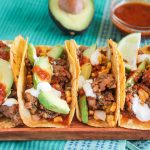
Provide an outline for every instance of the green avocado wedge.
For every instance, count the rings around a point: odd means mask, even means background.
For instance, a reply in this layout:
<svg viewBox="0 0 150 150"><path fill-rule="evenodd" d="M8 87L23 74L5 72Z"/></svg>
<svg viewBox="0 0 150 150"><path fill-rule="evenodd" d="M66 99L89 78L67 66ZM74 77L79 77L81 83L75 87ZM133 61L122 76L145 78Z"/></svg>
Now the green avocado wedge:
<svg viewBox="0 0 150 150"><path fill-rule="evenodd" d="M30 62L32 66L33 64L34 66L34 63L37 58L36 50L33 44L28 44L27 54Z"/></svg>
<svg viewBox="0 0 150 150"><path fill-rule="evenodd" d="M0 70L1 68L0 75L0 83L4 84L6 87L6 91L7 95L11 92L11 88L13 83L13 75L10 63L7 61L0 58Z"/></svg>
<svg viewBox="0 0 150 150"><path fill-rule="evenodd" d="M48 53L47 55L55 59L60 58L63 52L64 48L63 46L59 45L58 46L54 46Z"/></svg>
<svg viewBox="0 0 150 150"><path fill-rule="evenodd" d="M91 74L92 69L92 65L90 63L86 63L82 65L81 68L81 74L86 80L89 79L89 78Z"/></svg>
<svg viewBox="0 0 150 150"><path fill-rule="evenodd" d="M85 0L83 1L84 3L83 9L79 12L77 13L70 13L61 9L60 4L60 0L49 0L49 13L51 17L59 28L66 34L74 35L77 34L81 33L86 30L92 21L92 19L94 15L94 1L92 0ZM74 3L67 3L70 4L78 4L73 2ZM65 2L65 0L64 0L64 4Z"/></svg>
<svg viewBox="0 0 150 150"><path fill-rule="evenodd" d="M96 50L97 46L97 44L94 44L91 46L83 52L83 56L85 56L89 58L91 57L92 53Z"/></svg>
<svg viewBox="0 0 150 150"><path fill-rule="evenodd" d="M46 109L59 113L64 114L68 114L70 110L70 109L65 100L59 98L58 96L51 92L47 92L41 91L38 97L39 101Z"/></svg>
<svg viewBox="0 0 150 150"><path fill-rule="evenodd" d="M80 97L79 98L79 106L81 115L81 119L83 123L88 123L88 109L87 105L86 96L85 95Z"/></svg>
<svg viewBox="0 0 150 150"><path fill-rule="evenodd" d="M36 88L39 82L45 81L46 82L50 82L51 81L51 77L53 73L53 69L51 64L49 62L48 57L38 57L38 58L34 66L38 66L40 68L44 71L48 73L50 77L49 79L42 80L37 74L35 71L33 74L33 78L34 88Z"/></svg>

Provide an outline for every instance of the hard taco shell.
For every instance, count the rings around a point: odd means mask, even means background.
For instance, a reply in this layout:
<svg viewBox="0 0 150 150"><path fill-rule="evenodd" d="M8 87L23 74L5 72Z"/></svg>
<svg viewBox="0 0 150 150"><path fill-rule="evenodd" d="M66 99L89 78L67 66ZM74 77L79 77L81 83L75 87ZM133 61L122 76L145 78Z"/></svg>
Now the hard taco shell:
<svg viewBox="0 0 150 150"><path fill-rule="evenodd" d="M114 74L117 84L116 92L115 94L117 106L115 114L115 125L112 126L115 126L116 126L119 115L119 111L120 103L119 98L120 100L120 87L119 89L120 85L119 72L118 53L117 48L116 42L115 44L112 40L108 40L108 45L111 52L112 71L113 75ZM76 64L77 75L76 79L77 77L76 85L78 85L78 80L80 73L80 68L79 61L77 57L77 49L78 47L75 41L73 40L69 40L71 41L67 41L67 45L70 52L73 58L75 58ZM111 125L110 126L107 122L101 121L97 121L93 119L90 119L87 124L94 127L110 127ZM81 121L80 111L79 108L78 103L77 101L76 108L76 115L78 120Z"/></svg>
<svg viewBox="0 0 150 150"><path fill-rule="evenodd" d="M71 84L72 86L71 92L72 96L72 101L70 107L70 111L66 121L65 120L65 124L61 123L57 123L52 120L50 121L44 119L40 120L35 120L30 113L31 112L27 109L26 108L24 104L25 104L25 101L23 97L25 91L26 77L26 72L25 59L27 56L27 48L24 52L22 61L21 65L21 69L19 77L18 85L18 89L19 89L17 93L18 94L19 102L20 114L22 119L24 123L25 124L30 127L52 127L61 128L66 127L70 125L74 115L76 102L76 72L74 60L69 52L67 48L64 49L66 50L68 57L68 61L70 65L70 72L72 76ZM38 46L42 51L42 53L46 53L46 52L51 50L52 47L48 46Z"/></svg>

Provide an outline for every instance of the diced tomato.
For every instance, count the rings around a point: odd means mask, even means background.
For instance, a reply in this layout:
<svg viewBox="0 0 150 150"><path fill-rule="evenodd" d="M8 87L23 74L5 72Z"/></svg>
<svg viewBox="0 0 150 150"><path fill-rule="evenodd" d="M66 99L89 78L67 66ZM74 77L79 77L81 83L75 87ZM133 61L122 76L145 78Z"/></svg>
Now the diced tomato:
<svg viewBox="0 0 150 150"><path fill-rule="evenodd" d="M40 47L36 47L36 50L37 56L40 56L40 53L42 53L42 49Z"/></svg>
<svg viewBox="0 0 150 150"><path fill-rule="evenodd" d="M4 84L0 83L0 106L2 104L6 96L6 86Z"/></svg>
<svg viewBox="0 0 150 150"><path fill-rule="evenodd" d="M41 78L43 80L49 80L50 78L50 74L44 70L42 69L38 66L34 66L33 71L34 72L40 77L38 78Z"/></svg>
<svg viewBox="0 0 150 150"><path fill-rule="evenodd" d="M79 95L82 96L85 94L84 90L82 89L79 90Z"/></svg>

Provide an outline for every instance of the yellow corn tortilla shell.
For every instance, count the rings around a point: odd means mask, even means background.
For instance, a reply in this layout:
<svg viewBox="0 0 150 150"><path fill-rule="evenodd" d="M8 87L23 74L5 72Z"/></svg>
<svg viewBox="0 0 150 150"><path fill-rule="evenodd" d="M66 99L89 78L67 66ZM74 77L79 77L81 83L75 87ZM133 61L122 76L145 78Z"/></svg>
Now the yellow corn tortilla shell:
<svg viewBox="0 0 150 150"><path fill-rule="evenodd" d="M119 126L122 127L132 129L148 130L150 129L150 121L143 122L139 120L135 117L134 118L130 118L126 115L122 115L124 114L120 113L119 120ZM123 110L125 102L125 95L126 97L125 88L127 87L125 87L125 83L126 79L125 72L124 73L120 71L120 78L122 78L122 80L125 80L121 82L121 89L123 89L124 87L124 91L121 94L120 101L121 105L121 109ZM140 49L144 54L150 54L150 46L144 46L144 47ZM122 57L121 56L119 61L121 65L122 71L124 67L125 69L124 64Z"/></svg>
<svg viewBox="0 0 150 150"><path fill-rule="evenodd" d="M14 81L17 86L17 84L20 71L20 68L22 60L23 54L25 50L26 48L27 50L27 40L24 40L22 36L17 36L19 37L16 37L10 49L10 61L13 72L14 77Z"/></svg>
<svg viewBox="0 0 150 150"><path fill-rule="evenodd" d="M74 40L69 40L65 42L66 47L74 59L75 60L76 70L76 91L77 91L78 91L78 81L81 70L80 71L80 66L79 61L77 57L77 51L76 51L78 47L78 46ZM80 115L78 103L76 103L76 113L78 120L82 121L81 120L81 116ZM76 92L76 102L77 100L77 92Z"/></svg>
<svg viewBox="0 0 150 150"><path fill-rule="evenodd" d="M108 40L108 45L111 52L111 57L112 69L112 73L114 74L117 84L115 96L116 97L116 101L117 105L115 115L115 124L113 125L108 124L106 121L102 121L93 119L89 119L89 120L87 124L94 127L112 127L116 126L118 119L119 115L120 101L119 102L120 96L120 86L119 71L118 54L117 47L116 42L115 44L112 40ZM68 45L69 48L70 46L70 50L71 54L76 61L77 78L78 79L80 74L80 70L79 59L78 61L76 50L78 47L74 40L70 40L72 41L68 41L67 45ZM77 102L76 107L76 115L78 120L81 121L81 117L79 107ZM79 80L75 81L78 82L78 81ZM78 83L77 84L78 86Z"/></svg>
<svg viewBox="0 0 150 150"><path fill-rule="evenodd" d="M72 96L72 101L70 105L70 111L67 119L66 124L61 123L57 123L52 120L51 121L45 120L47 119L35 120L32 116L30 112L25 106L25 101L23 96L25 91L26 79L26 74L25 59L27 55L27 48L24 52L22 61L21 66L21 67L18 84L18 90L17 95L18 93L19 108L20 114L22 119L24 123L25 124L30 127L53 127L60 128L67 127L70 125L74 115L76 102L76 73L75 64L74 60L70 54L67 48L65 48L66 51L68 56L68 60L70 65L70 72L72 76L71 84L72 86L71 92ZM44 53L51 50L51 47L49 46L38 46L42 51L42 53Z"/></svg>
<svg viewBox="0 0 150 150"><path fill-rule="evenodd" d="M17 36L19 37L16 37L14 41L4 41L5 44L9 46L10 46L10 60L12 71L13 71L14 81L16 85L17 88L17 86L18 78L20 70L20 67L22 59L23 53L26 47L26 43L27 43L21 36ZM0 128L11 128L15 127L15 124L12 120L5 117L1 117L3 118L0 118Z"/></svg>

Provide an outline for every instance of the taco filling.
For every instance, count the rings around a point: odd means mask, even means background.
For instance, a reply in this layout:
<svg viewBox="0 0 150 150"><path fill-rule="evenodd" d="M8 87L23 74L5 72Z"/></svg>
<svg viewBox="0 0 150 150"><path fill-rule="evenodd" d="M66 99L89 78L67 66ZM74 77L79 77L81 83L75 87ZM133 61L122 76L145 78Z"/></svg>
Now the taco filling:
<svg viewBox="0 0 150 150"><path fill-rule="evenodd" d="M24 125L20 117L18 109L17 92L16 86L13 80L13 75L11 66L9 61L10 57L10 49L6 44L1 41L0 42L0 69L1 67L0 76L0 120L6 118L12 122L13 122L14 126Z"/></svg>
<svg viewBox="0 0 150 150"><path fill-rule="evenodd" d="M126 86L126 93L125 106L123 111L122 112L123 115L131 119L135 118L142 122L149 121L150 121L150 64L148 59L146 59L143 61L138 63L138 67L136 71L131 71L126 74L127 79Z"/></svg>
<svg viewBox="0 0 150 150"><path fill-rule="evenodd" d="M28 109L33 119L37 121L43 120L52 121L56 123L63 123L65 124L68 117L68 115L70 111L70 107L72 99L71 90L72 86L71 85L72 76L69 70L70 66L69 62L68 61L68 56L63 46L56 46L52 48L45 48L38 46L40 47L35 47L31 44L29 44L28 49L28 56L25 61L26 71L26 88L24 93L25 105L26 109ZM32 51L32 56L31 54Z"/></svg>
<svg viewBox="0 0 150 150"><path fill-rule="evenodd" d="M90 47L80 46L78 49L77 55L78 55L81 71L79 78L78 87L79 88L78 93L79 100L78 100L81 118L82 122L87 124L89 120L93 120L107 122L110 126L114 126L115 124L115 120L116 102L116 98L115 96L117 83L113 73L112 72L112 65L110 57L110 50L108 47L100 48L96 48L96 45L94 45Z"/></svg>

